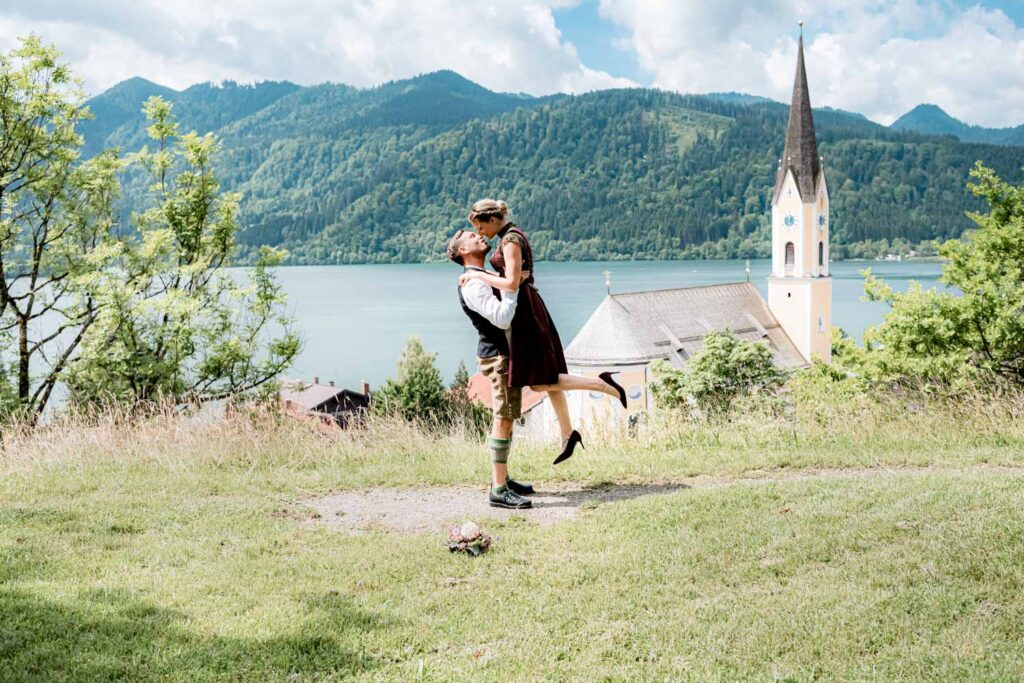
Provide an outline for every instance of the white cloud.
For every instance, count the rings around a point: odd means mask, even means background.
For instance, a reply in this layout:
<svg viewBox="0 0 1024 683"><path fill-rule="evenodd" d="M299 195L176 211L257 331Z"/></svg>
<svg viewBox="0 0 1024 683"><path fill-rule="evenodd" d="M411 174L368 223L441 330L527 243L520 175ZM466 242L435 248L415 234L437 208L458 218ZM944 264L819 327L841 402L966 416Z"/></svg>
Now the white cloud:
<svg viewBox="0 0 1024 683"><path fill-rule="evenodd" d="M627 86L634 83L587 67L556 26L553 10L578 5L580 0L87 0L0 0L0 50L13 46L15 37L33 31L58 44L92 93L132 76L141 76L178 89L199 81L284 79L304 84L332 81L369 86L447 67L493 90L542 94ZM788 101L792 85L797 17L807 19L807 61L813 103L858 111L885 124L921 102L934 102L962 120L989 126L1024 124L1024 32L1001 12L975 7L961 10L953 0L714 0L600 0L600 13L626 33L616 44L635 52L640 67L657 87L689 92L738 90Z"/></svg>
<svg viewBox="0 0 1024 683"><path fill-rule="evenodd" d="M807 66L813 103L858 111L886 125L921 102L934 102L959 119L989 127L1024 124L1024 29L1017 27L1003 12L976 7L961 10L948 0L839 0L810 4L795 0L769 0L753 3L743 0L723 0L713 3L696 0L601 0L600 13L623 27L628 35L623 44L634 50L642 68L651 75L655 86L686 92L737 90L788 101L791 92L796 46L796 18L807 20Z"/></svg>
<svg viewBox="0 0 1024 683"><path fill-rule="evenodd" d="M453 0L358 0L340 3L329 0L266 0L258 3L247 0L133 0L86 2L79 0L38 0L3 10L0 19L0 50L12 47L15 37L32 31L57 44L91 92L98 92L130 76L140 76L178 89L199 81L280 79L305 84L333 81L366 86L440 69L452 69L493 90L534 93L575 92L634 84L582 65L574 46L562 38L551 9L573 5L574 0L504 0L482 3Z"/></svg>

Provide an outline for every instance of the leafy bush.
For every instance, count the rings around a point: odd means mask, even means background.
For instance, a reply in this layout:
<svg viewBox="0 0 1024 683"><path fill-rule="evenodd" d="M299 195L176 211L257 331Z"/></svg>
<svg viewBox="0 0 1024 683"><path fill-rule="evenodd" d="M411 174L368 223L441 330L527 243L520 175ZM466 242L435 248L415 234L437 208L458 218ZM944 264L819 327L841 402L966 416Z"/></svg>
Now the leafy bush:
<svg viewBox="0 0 1024 683"><path fill-rule="evenodd" d="M846 419L853 419L862 414L868 413L881 402L893 397L885 392L877 391L863 376L844 368L834 354L832 363L828 364L815 360L810 367L793 372L787 380L783 396L788 418L795 422L811 423L826 427L830 427ZM848 337L842 336L838 347L842 350L847 343L852 349L860 350ZM839 337L842 333L835 329L833 338Z"/></svg>
<svg viewBox="0 0 1024 683"><path fill-rule="evenodd" d="M436 427L460 429L472 435L482 436L490 426L490 411L471 400L468 395L469 374L464 363L460 363L452 385L446 390L439 371L434 364L436 354L427 351L418 337L413 336L408 339L397 366L397 378L388 380L373 396L370 409L372 414L380 416L396 417L407 421Z"/></svg>
<svg viewBox="0 0 1024 683"><path fill-rule="evenodd" d="M420 339L414 336L409 338L397 365L397 378L387 380L383 386L374 394L371 409L374 414L398 416L411 421L424 419L437 421L448 413L448 398L440 373L434 364L435 354L426 351Z"/></svg>
<svg viewBox="0 0 1024 683"><path fill-rule="evenodd" d="M468 393L470 375L464 363L460 361L454 380L448 391L450 417L454 426L461 427L470 434L483 436L491 426L491 411L484 406L472 400Z"/></svg>
<svg viewBox="0 0 1024 683"><path fill-rule="evenodd" d="M940 279L959 293L928 290L913 282L906 293L897 292L865 270L865 290L868 300L887 302L891 308L880 325L869 328L865 336L867 352L863 357L863 371L878 380L947 388L958 388L977 380L988 384L995 378L1024 387L1024 187L1014 187L1002 180L979 162L971 174L975 181L969 188L988 202L989 212L969 215L978 227L960 240L951 240L940 246L940 254L947 259Z"/></svg>
<svg viewBox="0 0 1024 683"><path fill-rule="evenodd" d="M702 348L692 357L684 370L675 369L663 360L651 364L657 380L651 385L656 399L661 405L672 408L693 406L701 411L712 414L723 414L728 412L735 399L743 395L773 393L782 383L784 375L774 364L771 351L764 342L749 342L741 340L730 332L714 331L704 337Z"/></svg>

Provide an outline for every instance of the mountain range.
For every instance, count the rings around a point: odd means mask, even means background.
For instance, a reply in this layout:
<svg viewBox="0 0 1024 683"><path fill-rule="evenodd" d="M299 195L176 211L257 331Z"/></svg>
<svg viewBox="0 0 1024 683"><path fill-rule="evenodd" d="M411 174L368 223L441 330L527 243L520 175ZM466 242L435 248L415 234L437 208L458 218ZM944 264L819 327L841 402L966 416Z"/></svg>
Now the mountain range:
<svg viewBox="0 0 1024 683"><path fill-rule="evenodd" d="M1016 127L1004 128L988 128L968 125L952 117L939 107L933 104L921 104L897 119L890 127L895 130L940 135L950 135L962 141L1003 145L1024 146L1024 124Z"/></svg>
<svg viewBox="0 0 1024 683"><path fill-rule="evenodd" d="M86 155L114 145L128 154L147 142L141 103L156 94L170 101L183 130L212 131L223 141L216 168L225 189L242 192L241 260L246 260L261 243L289 248L292 263L406 262L441 259L445 238L464 223L469 204L482 196L502 197L512 206L517 222L530 232L537 258L583 259L765 256L769 242L769 196L783 143L788 106L736 92L694 97L643 88L544 97L492 92L447 70L366 89L330 83L306 87L284 82L199 84L179 92L135 77L88 101L95 118L82 125ZM982 207L966 188L969 169L980 159L1011 181L1021 181L1024 151L1009 137L985 144L961 141L946 129L917 132L915 126L932 125L936 117L920 116L887 129L855 113L819 108L814 116L832 200L833 258L871 256L887 250L916 248L928 241L958 236L972 224L964 213ZM139 178L126 180L126 213L145 202Z"/></svg>

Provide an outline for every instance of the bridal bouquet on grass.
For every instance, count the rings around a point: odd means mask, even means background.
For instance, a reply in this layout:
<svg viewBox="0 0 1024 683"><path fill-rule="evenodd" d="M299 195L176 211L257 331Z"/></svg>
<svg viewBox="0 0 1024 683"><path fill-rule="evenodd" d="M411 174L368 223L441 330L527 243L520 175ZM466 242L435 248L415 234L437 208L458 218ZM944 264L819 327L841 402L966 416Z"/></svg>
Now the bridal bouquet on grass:
<svg viewBox="0 0 1024 683"><path fill-rule="evenodd" d="M478 556L488 549L492 542L492 538L482 532L478 525L469 520L460 526L450 527L448 547L451 552L464 552L474 556Z"/></svg>

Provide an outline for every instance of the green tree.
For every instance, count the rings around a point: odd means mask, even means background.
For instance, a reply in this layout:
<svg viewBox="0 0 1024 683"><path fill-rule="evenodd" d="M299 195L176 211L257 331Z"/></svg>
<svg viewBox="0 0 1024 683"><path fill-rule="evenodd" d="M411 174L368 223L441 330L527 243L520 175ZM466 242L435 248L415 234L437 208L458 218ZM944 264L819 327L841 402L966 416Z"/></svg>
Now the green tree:
<svg viewBox="0 0 1024 683"><path fill-rule="evenodd" d="M434 424L448 423L452 414L449 396L434 362L436 355L425 350L420 339L414 336L409 338L397 365L397 378L387 380L381 388L374 394L371 409L374 414L397 416L410 421L422 421Z"/></svg>
<svg viewBox="0 0 1024 683"><path fill-rule="evenodd" d="M898 293L865 270L865 291L868 299L887 302L891 308L882 322L865 333L868 367L877 379L948 385L975 376L997 377L1024 386L1024 189L1005 182L979 162L971 173L970 190L987 201L988 212L968 214L978 227L959 240L946 241L938 250L946 260L940 280L957 291L941 292L913 283L906 293Z"/></svg>
<svg viewBox="0 0 1024 683"><path fill-rule="evenodd" d="M685 407L693 404L700 410L710 414L722 414L727 412L738 396L775 391L783 382L783 374L774 364L771 350L762 342L749 342L741 340L730 332L714 331L705 335L700 350L690 358L685 369L676 369L664 361L657 361L651 366L657 379L652 386L656 400L662 405L671 408Z"/></svg>
<svg viewBox="0 0 1024 683"><path fill-rule="evenodd" d="M144 148L132 157L133 166L147 173L152 206L134 217L134 238L118 242L116 267L104 271L98 320L83 346L81 358L68 379L74 400L87 404L111 400L131 406L142 406L154 401L199 402L224 398L254 389L273 379L292 362L299 349L299 340L283 310L284 296L274 277L273 268L281 263L285 253L264 247L249 275L224 271L236 246L238 194L221 192L211 164L219 146L213 135L179 134L168 102L153 96L144 105L155 150Z"/></svg>
<svg viewBox="0 0 1024 683"><path fill-rule="evenodd" d="M454 379L448 390L449 409L452 421L473 434L483 435L490 426L491 418L491 412L484 406L472 400L469 395L469 383L470 375L464 362L460 361Z"/></svg>
<svg viewBox="0 0 1024 683"><path fill-rule="evenodd" d="M34 420L42 413L63 375L80 361L79 348L98 318L97 286L101 273L110 265L115 240L111 234L120 165L114 153L103 153L87 162L78 162L82 140L75 129L88 115L80 86L60 59L57 50L31 35L10 53L0 54L0 332L4 345L15 349L5 358L0 393L0 407L6 418L16 413Z"/></svg>

